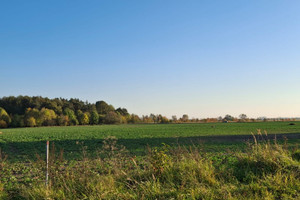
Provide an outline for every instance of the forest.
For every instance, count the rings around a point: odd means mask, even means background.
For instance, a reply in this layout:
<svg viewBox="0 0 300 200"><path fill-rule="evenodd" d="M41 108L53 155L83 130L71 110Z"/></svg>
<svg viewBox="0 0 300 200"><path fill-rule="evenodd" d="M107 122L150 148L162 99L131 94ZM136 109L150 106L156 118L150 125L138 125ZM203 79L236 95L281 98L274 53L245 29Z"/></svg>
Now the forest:
<svg viewBox="0 0 300 200"><path fill-rule="evenodd" d="M35 96L31 97L27 96L17 96L19 97L11 96L0 98L0 128L15 127L28 127L51 126L60 126L83 125L111 124L128 123L168 123L169 121L165 116L151 114L148 116L144 116L141 118L137 115L129 113L126 108L119 108L115 109L114 106L109 104L104 101L98 101L94 103L85 102L75 98L68 99L60 98L56 98L52 99L39 96Z"/></svg>

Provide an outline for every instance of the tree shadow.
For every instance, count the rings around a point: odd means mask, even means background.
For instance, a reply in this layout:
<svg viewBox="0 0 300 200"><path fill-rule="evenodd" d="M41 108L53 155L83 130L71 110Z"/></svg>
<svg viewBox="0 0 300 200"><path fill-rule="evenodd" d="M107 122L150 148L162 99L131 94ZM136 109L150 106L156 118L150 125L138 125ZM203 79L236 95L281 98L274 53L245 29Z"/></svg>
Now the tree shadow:
<svg viewBox="0 0 300 200"><path fill-rule="evenodd" d="M145 155L147 147L153 148L162 146L163 143L172 146L193 146L201 148L202 151L215 152L226 151L226 149L240 149L246 146L246 142L253 142L253 135L223 135L221 136L205 136L185 137L147 138L125 139L118 139L117 144L122 145L128 150L130 154L139 156L140 155ZM46 153L46 141L40 141L36 142L14 142L0 143L0 147L3 153L7 155L7 160L10 162L16 162L28 160L35 160L38 154L42 158L44 158ZM92 139L88 140L56 140L50 141L50 149L55 147L55 151L58 155L62 149L65 159L79 159L82 155L82 151L87 151L90 156L96 156L98 150L101 149L104 139ZM288 138L289 141L295 141L299 142L300 137L300 133L287 133L285 134L270 134L266 137L264 136L256 135L256 140L274 140L275 137L280 143L281 142Z"/></svg>

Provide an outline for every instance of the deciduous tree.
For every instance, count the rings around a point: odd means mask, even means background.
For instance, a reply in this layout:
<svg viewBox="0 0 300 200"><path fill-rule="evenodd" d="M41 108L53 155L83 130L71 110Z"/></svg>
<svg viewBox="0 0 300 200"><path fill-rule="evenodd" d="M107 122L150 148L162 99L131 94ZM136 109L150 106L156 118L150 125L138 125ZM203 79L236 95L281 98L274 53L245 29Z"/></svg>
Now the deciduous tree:
<svg viewBox="0 0 300 200"><path fill-rule="evenodd" d="M188 122L189 118L190 117L186 114L183 114L182 118L182 122Z"/></svg>
<svg viewBox="0 0 300 200"><path fill-rule="evenodd" d="M121 119L120 115L119 115L115 112L111 111L107 113L104 119L104 122L107 124L114 124L121 123Z"/></svg>
<svg viewBox="0 0 300 200"><path fill-rule="evenodd" d="M40 112L41 117L42 121L42 125L47 126L52 126L56 125L56 119L57 117L55 112L54 111L54 110L46 108L42 108Z"/></svg>
<svg viewBox="0 0 300 200"><path fill-rule="evenodd" d="M43 121L41 117L40 111L38 109L34 108L27 108L26 112L25 113L25 125L30 127L35 126L41 126Z"/></svg>
<svg viewBox="0 0 300 200"><path fill-rule="evenodd" d="M113 106L112 105L108 105L105 101L97 101L96 103L96 107L98 114L106 114L110 112L115 110Z"/></svg>
<svg viewBox="0 0 300 200"><path fill-rule="evenodd" d="M97 112L97 110L96 112L95 110L91 112L90 120L90 124L95 125L99 123L99 116Z"/></svg>
<svg viewBox="0 0 300 200"><path fill-rule="evenodd" d="M11 122L11 118L10 117L4 108L0 107L0 120L3 120L6 124L7 127Z"/></svg>
<svg viewBox="0 0 300 200"><path fill-rule="evenodd" d="M73 110L72 110L68 108L67 107L64 111L64 115L68 116L69 120L69 125L78 125L79 123Z"/></svg>
<svg viewBox="0 0 300 200"><path fill-rule="evenodd" d="M34 127L37 126L36 119L34 117L30 117L26 119L26 125L30 127Z"/></svg>
<svg viewBox="0 0 300 200"><path fill-rule="evenodd" d="M226 116L225 114L224 120L229 121L233 121L234 119L234 117L228 114Z"/></svg>

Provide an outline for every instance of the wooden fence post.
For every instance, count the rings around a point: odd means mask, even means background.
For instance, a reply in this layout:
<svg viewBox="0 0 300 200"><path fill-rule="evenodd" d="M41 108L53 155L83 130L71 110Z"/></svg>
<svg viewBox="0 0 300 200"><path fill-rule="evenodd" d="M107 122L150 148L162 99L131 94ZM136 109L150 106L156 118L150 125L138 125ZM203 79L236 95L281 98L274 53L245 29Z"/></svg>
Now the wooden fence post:
<svg viewBox="0 0 300 200"><path fill-rule="evenodd" d="M49 141L47 141L46 146L46 180L45 183L47 187L48 185L48 179L49 173L48 172L49 158Z"/></svg>

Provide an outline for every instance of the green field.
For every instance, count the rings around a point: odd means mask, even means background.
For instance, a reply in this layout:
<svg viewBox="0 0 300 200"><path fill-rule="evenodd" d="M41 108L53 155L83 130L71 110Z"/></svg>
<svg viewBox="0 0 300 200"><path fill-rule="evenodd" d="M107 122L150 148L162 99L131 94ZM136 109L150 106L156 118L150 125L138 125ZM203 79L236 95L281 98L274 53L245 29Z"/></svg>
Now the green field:
<svg viewBox="0 0 300 200"><path fill-rule="evenodd" d="M243 139L236 141L234 136L241 135L250 135L257 132L257 129L265 130L269 134L295 134L300 133L300 122L294 122L296 125L289 125L291 122L262 122L260 123L217 123L195 124L149 124L127 125L112 125L90 126L54 127L25 128L7 129L1 129L0 140L0 148L9 156L9 160L15 160L21 158L34 158L36 154L43 154L45 149L45 141L48 140L55 143L56 149L63 149L67 157L72 158L78 154L85 145L90 152L92 152L102 146L102 140L110 136L114 136L118 139L118 143L123 145L131 152L135 154L142 154L147 146L153 147L160 146L164 143L171 145L185 144L190 145L206 145L206 150L212 149L215 150L224 150L227 148L239 148L245 144ZM299 140L294 139L289 141L291 143L297 143Z"/></svg>
<svg viewBox="0 0 300 200"><path fill-rule="evenodd" d="M0 129L0 199L237 199L299 199L300 183L300 151L296 148L300 142L300 122L294 122L294 126L288 122L264 122L260 123L218 123L196 124L152 124L50 127L7 129ZM50 140L55 148L50 145L49 178L49 186L45 188L45 148L46 140ZM245 141L253 139L252 132L259 141L258 145L251 140L248 146ZM273 143L274 135L269 134L277 134L278 138L277 143ZM286 136L288 140L286 146L282 136ZM117 140L110 140L108 136L114 136ZM258 135L258 128L263 134ZM263 133L267 130L268 136ZM62 148L64 153L59 154Z"/></svg>

